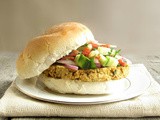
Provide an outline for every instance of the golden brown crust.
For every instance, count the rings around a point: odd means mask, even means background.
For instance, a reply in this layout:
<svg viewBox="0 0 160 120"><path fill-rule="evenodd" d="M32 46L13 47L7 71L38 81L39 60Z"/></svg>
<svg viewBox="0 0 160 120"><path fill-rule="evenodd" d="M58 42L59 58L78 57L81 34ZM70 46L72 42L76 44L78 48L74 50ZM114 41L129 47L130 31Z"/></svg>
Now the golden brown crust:
<svg viewBox="0 0 160 120"><path fill-rule="evenodd" d="M92 40L94 40L94 37L90 30L85 26L79 23L73 22L69 22L71 23L64 23L53 27L47 31L46 32L46 33L41 36L35 38L31 41L28 44L19 57L16 65L18 75L23 79L32 77L36 76L40 74L52 64L57 60L64 56L68 54L73 50L76 49L82 45Z"/></svg>
<svg viewBox="0 0 160 120"><path fill-rule="evenodd" d="M92 32L87 30L87 28L88 29L87 27L82 24L75 22L66 22L68 23L64 23L57 25L56 25L52 27L46 31L45 30L45 35L54 34L52 33L61 34L63 36L68 34L68 32L73 31L76 33L87 31L85 30L89 31L87 32Z"/></svg>
<svg viewBox="0 0 160 120"><path fill-rule="evenodd" d="M129 71L129 66L123 67L122 66L116 67L107 67L94 69L82 70L82 69L75 71L70 70L67 68L61 65L53 65L48 69L43 72L46 76L55 78L60 79L77 80L88 82L100 82L110 80L117 80L123 78L124 78L128 75Z"/></svg>

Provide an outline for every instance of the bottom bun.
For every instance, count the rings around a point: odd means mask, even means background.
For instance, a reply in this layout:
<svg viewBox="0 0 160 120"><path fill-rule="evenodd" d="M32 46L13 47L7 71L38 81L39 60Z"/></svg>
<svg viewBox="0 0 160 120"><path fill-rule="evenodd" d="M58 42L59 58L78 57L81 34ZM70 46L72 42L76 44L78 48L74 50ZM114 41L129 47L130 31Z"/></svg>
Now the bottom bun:
<svg viewBox="0 0 160 120"><path fill-rule="evenodd" d="M86 82L75 80L71 80L57 79L45 76L46 75L42 74L39 76L39 80L45 84L50 90L55 91L61 93L66 93L83 94L111 94L121 92L128 88L129 86L129 82L128 80L124 78L119 80L111 80L103 82Z"/></svg>

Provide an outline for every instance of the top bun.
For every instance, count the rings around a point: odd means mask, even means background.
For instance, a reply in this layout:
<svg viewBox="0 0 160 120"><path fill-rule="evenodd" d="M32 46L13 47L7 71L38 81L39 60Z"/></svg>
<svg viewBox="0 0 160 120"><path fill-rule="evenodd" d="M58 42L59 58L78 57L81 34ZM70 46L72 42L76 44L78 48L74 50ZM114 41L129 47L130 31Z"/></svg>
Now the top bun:
<svg viewBox="0 0 160 120"><path fill-rule="evenodd" d="M59 25L54 26L48 30L42 35L31 40L26 47L22 52L19 57L16 64L17 72L20 78L24 79L29 78L36 76L40 74L45 70L49 68L49 66L59 59L66 55L68 55L72 50L76 49L81 46L90 41L95 41L92 32L84 25L79 23L73 22L69 22L67 23L63 23Z"/></svg>

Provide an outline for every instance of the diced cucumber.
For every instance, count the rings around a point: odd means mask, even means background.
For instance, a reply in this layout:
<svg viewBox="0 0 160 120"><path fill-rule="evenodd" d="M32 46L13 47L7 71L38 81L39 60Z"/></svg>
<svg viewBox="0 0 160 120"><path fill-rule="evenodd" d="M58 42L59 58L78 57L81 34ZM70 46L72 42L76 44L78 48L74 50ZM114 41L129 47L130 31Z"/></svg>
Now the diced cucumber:
<svg viewBox="0 0 160 120"><path fill-rule="evenodd" d="M78 65L78 62L81 55L79 53L77 56L76 54L75 61L76 65Z"/></svg>
<svg viewBox="0 0 160 120"><path fill-rule="evenodd" d="M77 57L76 62L76 63L80 68L85 69L89 69L91 66L91 60L83 55L84 54L80 54L80 56L75 56Z"/></svg>
<svg viewBox="0 0 160 120"><path fill-rule="evenodd" d="M89 55L89 58L97 56L99 53L99 51L97 50L92 50Z"/></svg>
<svg viewBox="0 0 160 120"><path fill-rule="evenodd" d="M110 48L102 47L98 47L98 50L100 54L104 55L108 55L111 50Z"/></svg>
<svg viewBox="0 0 160 120"><path fill-rule="evenodd" d="M122 56L118 55L116 55L115 58L118 59L122 59Z"/></svg>
<svg viewBox="0 0 160 120"><path fill-rule="evenodd" d="M94 61L94 58L89 59L91 60L91 69L93 69L97 68L97 67Z"/></svg>
<svg viewBox="0 0 160 120"><path fill-rule="evenodd" d="M101 54L100 55L100 60L99 60L101 64L101 65L105 67L107 64L109 60L109 58L104 56Z"/></svg>
<svg viewBox="0 0 160 120"><path fill-rule="evenodd" d="M108 56L105 57L109 59L109 60L107 64L105 65L108 66L115 66L115 68L118 64L118 60L116 58Z"/></svg>

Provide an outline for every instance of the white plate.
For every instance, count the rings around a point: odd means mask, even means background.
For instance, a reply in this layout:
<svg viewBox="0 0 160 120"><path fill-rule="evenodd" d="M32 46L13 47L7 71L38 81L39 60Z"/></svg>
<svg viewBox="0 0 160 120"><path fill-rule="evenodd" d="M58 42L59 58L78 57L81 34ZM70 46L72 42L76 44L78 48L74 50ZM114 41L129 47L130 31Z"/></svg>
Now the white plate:
<svg viewBox="0 0 160 120"><path fill-rule="evenodd" d="M25 94L34 98L41 100L58 103L69 104L76 104L80 105L89 104L94 104L107 103L119 101L128 99L141 95L150 85L150 78L146 75L146 71L142 71L139 67L130 67L130 73L126 79L125 78L126 84L126 88L122 91L117 93L102 95L84 95L66 94L62 94L50 91L40 82L35 78L22 80L17 77L15 83L18 89Z"/></svg>

